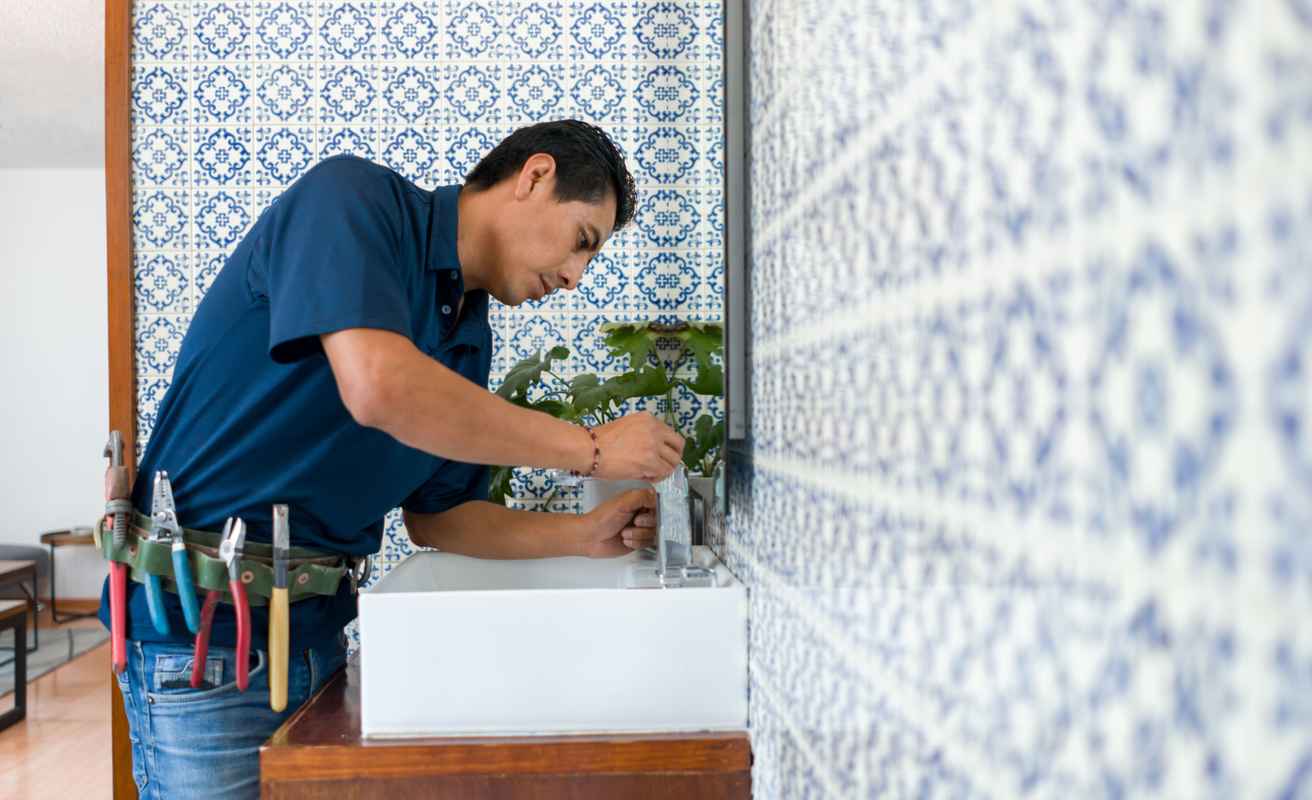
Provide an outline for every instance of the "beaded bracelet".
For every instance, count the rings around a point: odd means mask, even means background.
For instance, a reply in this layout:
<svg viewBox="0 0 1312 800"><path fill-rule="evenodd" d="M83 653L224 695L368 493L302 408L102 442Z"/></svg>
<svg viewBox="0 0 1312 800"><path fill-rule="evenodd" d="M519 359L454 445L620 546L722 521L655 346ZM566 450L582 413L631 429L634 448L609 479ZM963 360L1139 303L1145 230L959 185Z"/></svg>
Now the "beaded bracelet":
<svg viewBox="0 0 1312 800"><path fill-rule="evenodd" d="M582 426L585 431L589 434L593 442L594 452L592 465L590 469L586 474L572 469L569 474L576 477L589 478L594 474L598 467L600 459L600 451L599 444L595 431L590 427Z"/></svg>

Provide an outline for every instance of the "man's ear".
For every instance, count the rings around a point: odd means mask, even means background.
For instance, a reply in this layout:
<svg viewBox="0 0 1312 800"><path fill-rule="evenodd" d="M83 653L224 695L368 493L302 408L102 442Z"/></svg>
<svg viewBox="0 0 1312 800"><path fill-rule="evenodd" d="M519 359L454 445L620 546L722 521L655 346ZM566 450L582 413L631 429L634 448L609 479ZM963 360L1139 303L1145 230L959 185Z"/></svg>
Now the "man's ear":
<svg viewBox="0 0 1312 800"><path fill-rule="evenodd" d="M544 188L543 181L554 175L556 165L553 157L545 153L536 153L527 159L521 169L516 180L514 196L516 200L526 200L536 190Z"/></svg>

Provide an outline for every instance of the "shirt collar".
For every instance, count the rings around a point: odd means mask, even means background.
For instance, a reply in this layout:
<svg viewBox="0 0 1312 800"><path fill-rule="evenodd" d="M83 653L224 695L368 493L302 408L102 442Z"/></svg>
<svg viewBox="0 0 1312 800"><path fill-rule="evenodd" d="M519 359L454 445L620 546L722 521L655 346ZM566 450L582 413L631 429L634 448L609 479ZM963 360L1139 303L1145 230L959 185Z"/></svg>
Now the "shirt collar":
<svg viewBox="0 0 1312 800"><path fill-rule="evenodd" d="M457 248L458 212L458 199L461 186L442 186L435 190L431 213L428 270L461 270Z"/></svg>
<svg viewBox="0 0 1312 800"><path fill-rule="evenodd" d="M488 293L482 290L476 290L465 295L464 307L459 320L454 329L446 328L447 339L444 343L445 347L465 346L476 349L482 349L490 333Z"/></svg>
<svg viewBox="0 0 1312 800"><path fill-rule="evenodd" d="M466 293L456 244L458 225L458 199L461 187L454 185L437 188L434 192L430 230L430 256L427 266L429 270L437 272L437 302L439 309L450 308L451 312L442 314L441 321L444 348L462 345L481 349L488 329L488 293L481 290ZM457 322L456 313L463 295L464 307Z"/></svg>

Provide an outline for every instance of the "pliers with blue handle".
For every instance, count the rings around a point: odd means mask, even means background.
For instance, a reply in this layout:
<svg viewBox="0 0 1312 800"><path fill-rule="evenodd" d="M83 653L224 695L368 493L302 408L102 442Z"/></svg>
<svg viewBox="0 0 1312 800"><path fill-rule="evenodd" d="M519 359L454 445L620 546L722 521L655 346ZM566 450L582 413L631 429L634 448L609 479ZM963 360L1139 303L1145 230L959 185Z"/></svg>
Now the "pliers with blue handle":
<svg viewBox="0 0 1312 800"><path fill-rule="evenodd" d="M164 607L162 581L159 575L147 573L144 581L147 597L149 613L155 630L161 635L169 635L170 626ZM172 542L172 531L158 523L162 512L158 511L161 500L161 476L168 480L163 473L157 472L155 477L154 492L152 507L152 517L156 522L149 533L149 539L154 542Z"/></svg>
<svg viewBox="0 0 1312 800"><path fill-rule="evenodd" d="M245 526L241 518L230 518L226 521L220 546L220 557L227 565L229 576L229 590L232 595L237 625L236 657L235 670L238 689L243 692L248 687L251 619L245 584L241 570L241 556L244 544ZM193 658L193 667L190 684L194 688L200 688L204 672L213 617L221 592L217 590L210 590L207 594L195 643Z"/></svg>
<svg viewBox="0 0 1312 800"><path fill-rule="evenodd" d="M178 521L170 480L166 471L157 471L155 476L152 509L153 525L152 538L171 540L171 554L174 578L189 631L194 634L199 630L200 612L183 530ZM168 622L162 606L158 576L148 576L147 595L152 620L157 630L162 634L168 633Z"/></svg>

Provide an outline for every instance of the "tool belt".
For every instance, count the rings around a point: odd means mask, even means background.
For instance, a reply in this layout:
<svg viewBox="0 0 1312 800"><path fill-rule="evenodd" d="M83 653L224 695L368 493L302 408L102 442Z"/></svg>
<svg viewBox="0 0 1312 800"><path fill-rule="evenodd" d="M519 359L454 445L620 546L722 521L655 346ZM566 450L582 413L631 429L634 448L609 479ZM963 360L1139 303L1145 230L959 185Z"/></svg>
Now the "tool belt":
<svg viewBox="0 0 1312 800"><path fill-rule="evenodd" d="M147 575L159 575L166 590L178 593L174 579L170 541L149 539L155 525L151 518L134 510L129 522L127 539L122 546L115 546L112 536L105 529L105 517L97 519L93 534L97 546L106 559L123 563L129 567L132 580L145 584ZM293 603L311 596L331 596L336 594L341 580L347 578L355 591L361 578L368 574L368 557L355 558L304 548L291 547L287 559L289 602ZM183 536L196 589L222 592L222 599L231 604L232 597L228 589L229 574L227 566L218 556L221 534L183 528ZM274 582L271 545L247 541L244 546L240 562L240 578L245 585L249 604L253 606L267 606Z"/></svg>

